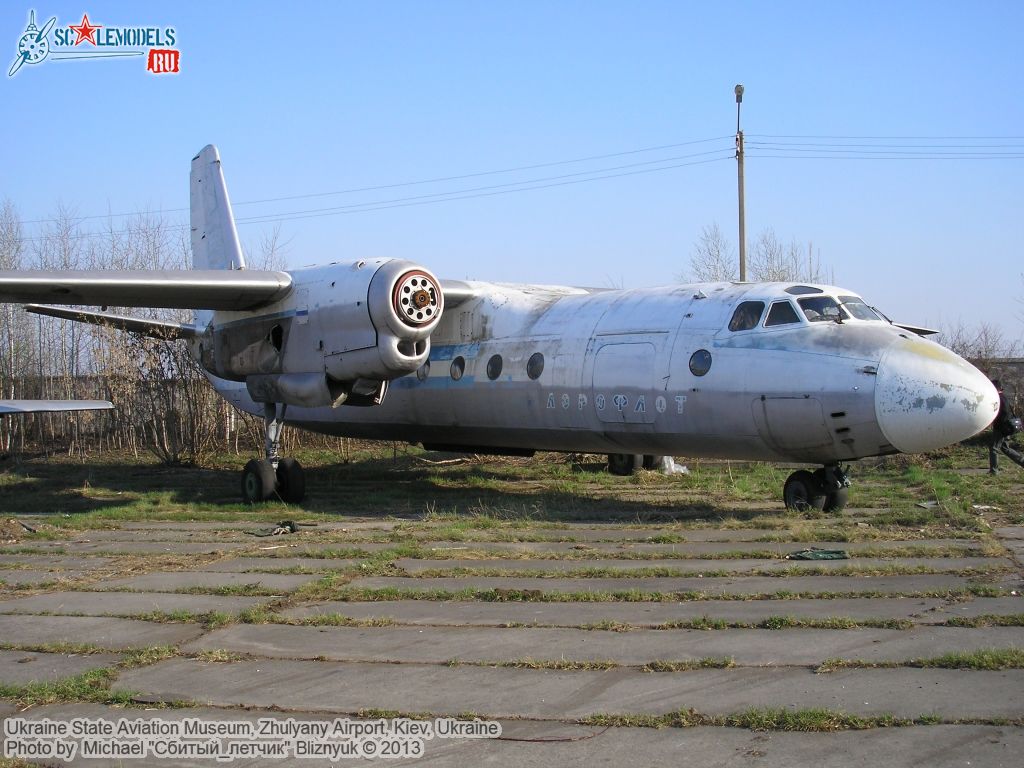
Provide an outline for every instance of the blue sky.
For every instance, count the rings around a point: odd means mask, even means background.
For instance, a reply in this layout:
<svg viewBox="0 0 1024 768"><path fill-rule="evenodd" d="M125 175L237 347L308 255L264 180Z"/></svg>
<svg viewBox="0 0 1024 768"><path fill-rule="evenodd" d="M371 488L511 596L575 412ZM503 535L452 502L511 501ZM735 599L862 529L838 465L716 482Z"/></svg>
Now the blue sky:
<svg viewBox="0 0 1024 768"><path fill-rule="evenodd" d="M10 198L26 220L46 217L61 202L83 215L187 208L189 159L206 143L218 144L238 217L296 212L539 179L673 157L661 166L722 157L715 162L530 191L282 221L291 266L379 255L419 260L443 277L630 287L671 283L685 267L702 226L716 221L736 242L736 170L729 151L735 126L734 83L744 83L743 126L749 140L746 180L748 235L771 225L781 239L812 243L838 283L857 291L897 319L928 324L990 322L1014 338L1024 335L1020 243L1022 160L856 160L767 158L752 145L758 135L940 137L1024 137L1020 33L1024 9L1020 2L733 2L416 2L302 3L6 3L0 14L0 48L8 48L0 84L0 198ZM149 76L141 60L44 62L5 77L32 6L40 18L76 25L84 13L102 26L174 26L183 70L176 76ZM717 137L716 141L580 163L383 190L247 205L242 202L409 182L609 154ZM243 242L255 244L270 224L241 225ZM1005 140L1024 158L1024 138Z"/></svg>

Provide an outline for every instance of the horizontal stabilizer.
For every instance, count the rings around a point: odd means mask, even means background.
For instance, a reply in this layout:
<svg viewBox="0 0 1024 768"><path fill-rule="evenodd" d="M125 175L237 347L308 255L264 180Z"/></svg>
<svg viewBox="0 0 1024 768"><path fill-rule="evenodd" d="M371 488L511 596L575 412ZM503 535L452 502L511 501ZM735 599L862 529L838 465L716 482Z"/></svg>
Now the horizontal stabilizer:
<svg viewBox="0 0 1024 768"><path fill-rule="evenodd" d="M284 272L247 270L132 270L128 271L84 270L26 270L22 271L0 271L0 302L14 303L61 304L221 310L251 310L271 304L287 296L293 286L291 276Z"/></svg>
<svg viewBox="0 0 1024 768"><path fill-rule="evenodd" d="M137 333L154 338L167 339L186 339L195 337L198 333L193 325L163 321L149 320L114 314L30 304L25 306L27 312L108 327L118 330Z"/></svg>
<svg viewBox="0 0 1024 768"><path fill-rule="evenodd" d="M69 412L89 410L108 410L113 409L113 405L110 401L90 400L0 400L0 415L21 413L25 414L47 412Z"/></svg>

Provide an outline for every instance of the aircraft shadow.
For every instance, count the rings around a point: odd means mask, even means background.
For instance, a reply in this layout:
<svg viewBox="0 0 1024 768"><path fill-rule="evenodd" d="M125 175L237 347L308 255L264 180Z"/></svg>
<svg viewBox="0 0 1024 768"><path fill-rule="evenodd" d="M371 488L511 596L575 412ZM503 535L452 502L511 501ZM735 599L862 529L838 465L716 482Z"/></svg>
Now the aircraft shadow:
<svg viewBox="0 0 1024 768"><path fill-rule="evenodd" d="M671 486L661 482L648 489L624 476L608 483L596 477L605 471L600 463L577 464L569 477L535 477L512 462L433 464L402 453L393 458L362 459L356 462L305 468L307 496L300 508L272 502L252 508L262 515L279 508L282 518L301 518L302 511L375 517L397 516L417 519L436 512L469 517L482 515L511 520L648 522L663 523L678 520L740 521L777 512L766 506L740 509L709 503L658 497L671 494ZM31 461L16 467L10 462L0 463L0 473L6 473L7 482L0 484L0 514L74 514L136 506L143 517L148 507L157 514L165 503L194 505L198 511L247 511L240 501L240 471L236 468L207 468L90 461L85 463ZM428 455L427 461L450 462L451 455ZM636 493L622 494L624 488Z"/></svg>

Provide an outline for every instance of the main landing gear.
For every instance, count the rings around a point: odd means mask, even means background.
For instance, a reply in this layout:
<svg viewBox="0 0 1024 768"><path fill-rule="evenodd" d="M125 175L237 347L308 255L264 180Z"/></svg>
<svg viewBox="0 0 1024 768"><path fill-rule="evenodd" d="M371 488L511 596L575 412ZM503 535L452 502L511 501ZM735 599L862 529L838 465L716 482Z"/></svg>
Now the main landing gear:
<svg viewBox="0 0 1024 768"><path fill-rule="evenodd" d="M278 456L281 432L287 405L283 403L279 409L276 403L266 403L264 409L266 458L262 460L251 459L243 469L241 486L243 501L251 504L278 498L286 503L297 504L303 500L305 488L304 473L298 461L293 458L282 458Z"/></svg>
<svg viewBox="0 0 1024 768"><path fill-rule="evenodd" d="M611 474L621 476L629 476L633 474L636 469L642 468L648 470L653 470L659 463L661 457L650 455L618 454L608 454L608 469Z"/></svg>
<svg viewBox="0 0 1024 768"><path fill-rule="evenodd" d="M806 470L798 470L790 475L784 486L784 502L788 509L799 511L817 510L828 512L839 512L844 509L848 501L850 483L847 472L839 464L826 466L813 472Z"/></svg>

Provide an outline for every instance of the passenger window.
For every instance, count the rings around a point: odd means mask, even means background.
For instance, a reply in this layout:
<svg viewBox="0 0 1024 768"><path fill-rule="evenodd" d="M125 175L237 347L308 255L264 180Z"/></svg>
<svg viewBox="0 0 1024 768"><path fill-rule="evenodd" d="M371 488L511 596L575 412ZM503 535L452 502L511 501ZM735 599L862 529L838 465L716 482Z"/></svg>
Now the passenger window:
<svg viewBox="0 0 1024 768"><path fill-rule="evenodd" d="M765 327L789 324L800 322L798 314L789 301L780 301L772 304L767 317L764 323Z"/></svg>
<svg viewBox="0 0 1024 768"><path fill-rule="evenodd" d="M727 327L731 331L738 331L749 330L756 327L759 321L765 307L764 302L756 301L749 301L741 303L736 309Z"/></svg>

